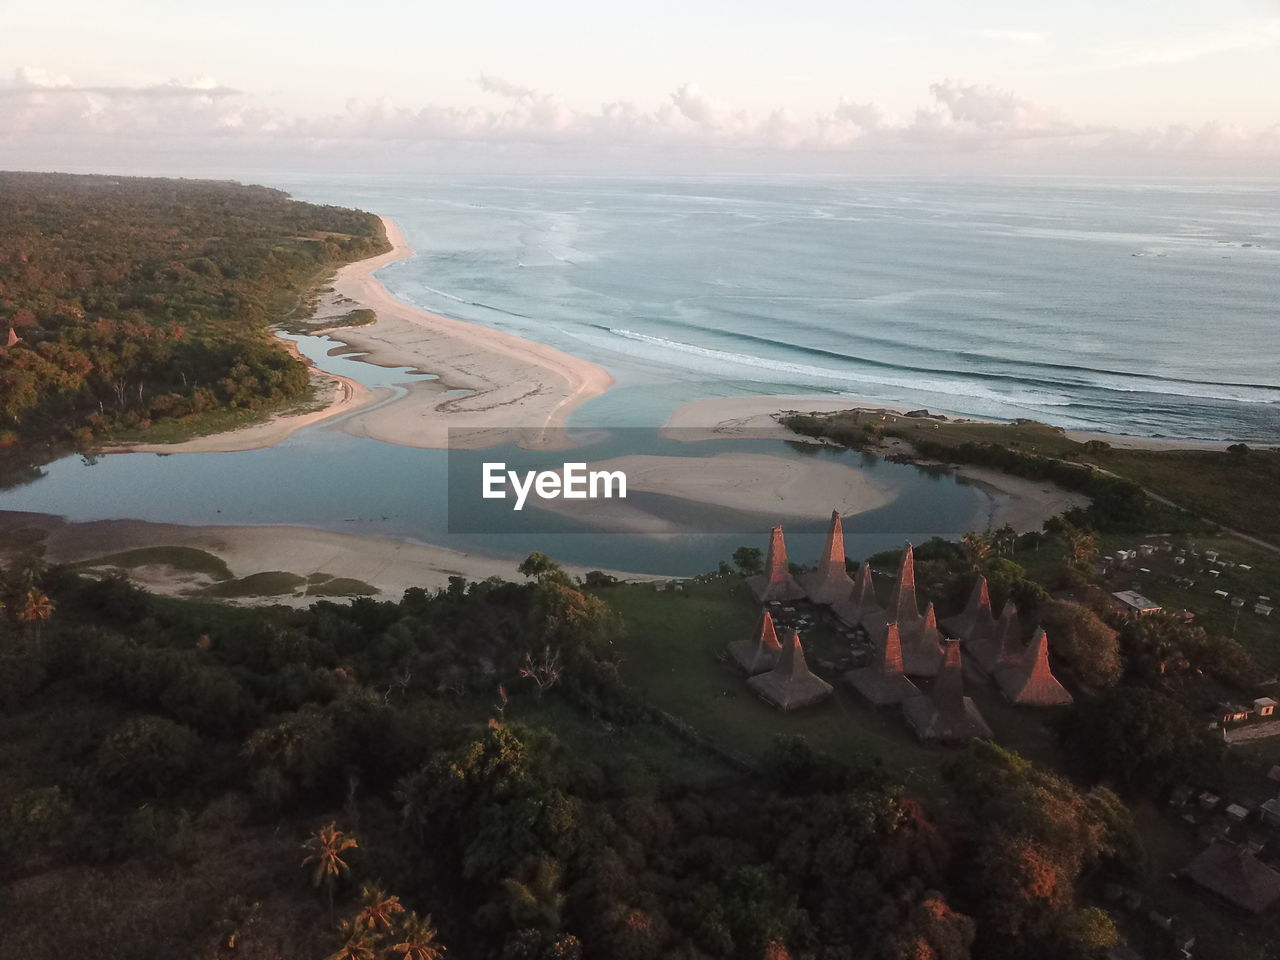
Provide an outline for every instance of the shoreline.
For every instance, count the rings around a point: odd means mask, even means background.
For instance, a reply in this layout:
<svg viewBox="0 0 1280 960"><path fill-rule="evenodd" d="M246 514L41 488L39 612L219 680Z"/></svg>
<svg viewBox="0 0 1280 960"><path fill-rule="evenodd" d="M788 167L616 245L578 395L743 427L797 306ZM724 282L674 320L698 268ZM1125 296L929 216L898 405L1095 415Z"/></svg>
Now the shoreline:
<svg viewBox="0 0 1280 960"><path fill-rule="evenodd" d="M19 554L24 543L39 542L50 562L79 563L133 550L179 547L202 551L223 561L236 579L264 573L286 573L305 578L321 574L365 583L378 588L377 599L398 599L407 588L441 589L447 586L450 577L460 576L474 582L494 577L519 583L525 579L517 570L520 560L468 553L411 539L338 532L298 525L187 525L134 520L71 521L53 514L0 511L0 539L13 544L12 553ZM157 595L247 605L282 604L302 608L325 598L343 602L350 597L288 593L228 598L199 595L199 591L218 582L204 574L158 562L123 568L131 580ZM646 582L672 578L605 569L619 579ZM563 565L568 574L580 577L595 567ZM92 570L122 569L116 564L105 564Z"/></svg>
<svg viewBox="0 0 1280 960"><path fill-rule="evenodd" d="M300 414L278 414L259 424L170 444L140 442L103 447L101 453L189 453L234 452L274 446L302 428L343 417L337 428L356 436L424 449L481 448L511 443L531 449L553 449L562 445L545 431L559 431L577 406L605 392L615 381L604 368L550 346L501 331L423 310L396 298L375 275L376 270L414 255L397 223L380 216L391 249L383 254L342 265L331 279L331 299L374 311L378 320L366 325L325 327L324 332L370 364L412 368L439 378L402 384L403 394L385 403L389 393L308 364L313 375L336 383L334 398L322 409ZM293 356L301 358L295 346L285 341Z"/></svg>
<svg viewBox="0 0 1280 960"><path fill-rule="evenodd" d="M690 441L736 437L765 439L775 437L781 428L776 418L781 414L856 410L871 414L885 413L901 416L920 408L852 396L840 398L825 394L753 394L734 397L706 398L687 402L672 412L662 429L671 439ZM1061 428L1064 437L1078 442L1103 441L1116 448L1145 450L1224 450L1232 441L1143 437ZM1002 424L1006 422L968 416L946 415L948 422ZM1272 446L1268 444L1252 444L1259 447Z"/></svg>

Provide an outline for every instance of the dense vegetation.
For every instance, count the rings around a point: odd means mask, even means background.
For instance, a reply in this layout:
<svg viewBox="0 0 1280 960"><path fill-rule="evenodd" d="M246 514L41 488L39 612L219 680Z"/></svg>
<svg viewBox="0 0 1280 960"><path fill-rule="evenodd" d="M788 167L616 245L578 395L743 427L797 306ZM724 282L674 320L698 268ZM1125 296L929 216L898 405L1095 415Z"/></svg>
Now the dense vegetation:
<svg viewBox="0 0 1280 960"><path fill-rule="evenodd" d="M827 438L861 450L880 443L886 437L908 441L921 456L949 462L988 466L1031 479L1049 480L1092 497L1094 504L1090 511L1093 524L1112 531L1141 532L1151 530L1195 532L1205 528L1199 517L1280 545L1280 449L1233 444L1221 450L1148 450L1114 447L1102 440L1076 441L1061 430L1037 423L1004 424L873 414L858 410L828 414L791 415L783 423L804 435Z"/></svg>
<svg viewBox="0 0 1280 960"><path fill-rule="evenodd" d="M87 441L120 430L138 431L158 422L194 420L218 411L255 411L305 397L308 387L307 369L266 332L269 325L284 318L314 284L337 265L380 252L387 244L378 218L359 211L292 201L281 191L226 182L0 173L0 346L12 328L19 341L0 354L0 438Z"/></svg>
<svg viewBox="0 0 1280 960"><path fill-rule="evenodd" d="M1104 877L1129 877L1142 859L1126 811L1107 790L1082 790L992 745L979 745L946 760L942 797L915 798L886 767L850 756L832 760L797 738L780 738L759 764L730 765L691 739L618 678L619 621L606 605L536 554L525 566L526 584L455 582L436 594L411 589L400 602L321 603L304 612L251 613L153 598L117 578L93 583L30 561L7 571L7 621L0 639L6 735L0 766L0 848L5 898L0 943L11 956L338 958L410 957L525 958L915 958L1088 957L1116 938L1110 919L1090 903Z"/></svg>

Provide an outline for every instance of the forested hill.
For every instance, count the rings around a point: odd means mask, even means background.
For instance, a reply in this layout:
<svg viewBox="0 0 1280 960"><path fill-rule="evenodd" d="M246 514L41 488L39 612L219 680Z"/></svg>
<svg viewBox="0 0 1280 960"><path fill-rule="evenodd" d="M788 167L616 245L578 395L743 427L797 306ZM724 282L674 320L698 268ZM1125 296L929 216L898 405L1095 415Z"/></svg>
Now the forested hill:
<svg viewBox="0 0 1280 960"><path fill-rule="evenodd" d="M303 293L339 265L376 254L388 248L380 220L366 212L294 201L281 191L231 182L0 172L0 439L69 440L83 442L124 429L135 431L163 420L193 419L221 410L253 411L303 397L308 389L307 371L268 332L269 325L289 314Z"/></svg>

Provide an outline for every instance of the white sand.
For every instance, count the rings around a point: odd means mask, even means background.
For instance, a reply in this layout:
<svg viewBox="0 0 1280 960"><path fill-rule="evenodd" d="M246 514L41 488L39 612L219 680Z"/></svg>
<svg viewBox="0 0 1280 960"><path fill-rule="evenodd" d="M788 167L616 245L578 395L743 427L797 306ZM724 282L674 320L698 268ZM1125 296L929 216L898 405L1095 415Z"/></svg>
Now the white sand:
<svg viewBox="0 0 1280 960"><path fill-rule="evenodd" d="M382 218L392 251L342 267L333 278L331 300L344 302L345 312L361 307L375 311L379 320L366 326L333 328L326 331L334 338L366 354L366 361L397 367L405 366L439 376L439 380L410 383L393 400L391 390L371 391L346 378L315 372L340 384L336 395L324 409L294 416L283 416L240 430L173 444L134 444L110 448L114 452L226 452L271 446L303 427L345 414L340 426L352 434L400 445L434 449L449 447L476 448L511 443L531 448L560 446L561 438L546 431L563 426L575 407L610 388L612 376L598 365L518 336L424 311L396 299L373 274L382 267L413 255L396 223Z"/></svg>
<svg viewBox="0 0 1280 960"><path fill-rule="evenodd" d="M15 532L21 529L42 531L48 560L60 563L83 561L142 547L181 546L203 550L222 559L237 578L263 572L282 571L305 577L319 573L362 581L379 588L379 598L398 599L408 587L443 588L452 575L476 581L491 577L519 581L518 561L465 553L411 540L339 533L298 526L190 526L130 520L117 520L74 523L49 515L25 513L0 513L0 543L23 541ZM155 593L178 596L214 582L206 576L158 564L124 571ZM243 598L234 602L249 604L285 603L302 607L319 598L298 596ZM609 571L624 579L647 580L659 578ZM587 567L565 566L570 575L585 575Z"/></svg>
<svg viewBox="0 0 1280 960"><path fill-rule="evenodd" d="M396 299L373 274L378 268L413 255L395 222L383 219L393 251L343 268L333 282L334 292L376 312L379 318L373 325L341 329L330 335L367 354L366 361L416 368L440 376L440 380L409 383L404 397L345 419L341 427L350 433L400 445L428 448L476 448L514 442L527 447L555 447L558 439L544 436L546 429L563 427L570 413L583 402L606 391L613 382L609 373L598 365L514 335L423 311Z"/></svg>

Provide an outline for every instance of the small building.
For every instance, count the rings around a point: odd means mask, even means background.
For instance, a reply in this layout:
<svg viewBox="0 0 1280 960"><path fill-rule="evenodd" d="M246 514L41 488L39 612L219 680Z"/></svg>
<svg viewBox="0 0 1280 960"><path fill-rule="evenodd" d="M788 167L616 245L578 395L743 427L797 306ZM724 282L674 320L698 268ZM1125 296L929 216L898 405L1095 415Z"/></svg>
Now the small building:
<svg viewBox="0 0 1280 960"><path fill-rule="evenodd" d="M967 644L964 649L983 674L993 678L998 671L1017 664L1022 660L1023 648L1020 636L1021 626L1017 609L1012 601L1007 601L997 622L994 633L987 638Z"/></svg>
<svg viewBox="0 0 1280 960"><path fill-rule="evenodd" d="M937 627L932 603L922 618L917 602L913 547L908 542L904 551L898 577L887 609L863 616L862 624L871 636L883 636L889 623L897 623L901 640L905 671L910 676L937 677L942 664L941 635Z"/></svg>
<svg viewBox="0 0 1280 960"><path fill-rule="evenodd" d="M966 605L962 612L942 620L940 625L954 636L968 643L987 639L994 635L996 624L990 601L988 582L986 576L979 576L973 587Z"/></svg>
<svg viewBox="0 0 1280 960"><path fill-rule="evenodd" d="M845 676L848 684L874 706L884 706L901 703L911 698L920 696L920 691L905 675L899 630L896 624L889 624L878 644L873 662L869 666L848 671Z"/></svg>
<svg viewBox="0 0 1280 960"><path fill-rule="evenodd" d="M746 673L751 676L773 669L777 664L782 647L777 637L771 613L767 610L762 613L761 620L754 637L732 642L728 646L728 652L732 660Z"/></svg>
<svg viewBox="0 0 1280 960"><path fill-rule="evenodd" d="M882 612L876 598L870 564L864 561L859 567L851 594L847 597L831 604L831 610L844 625L855 628L863 625L874 615Z"/></svg>
<svg viewBox="0 0 1280 960"><path fill-rule="evenodd" d="M806 592L811 602L824 605L830 605L849 598L854 591L854 584L846 572L842 522L838 511L833 511L823 551L816 570L800 574L797 579L800 585Z"/></svg>
<svg viewBox="0 0 1280 960"><path fill-rule="evenodd" d="M1037 629L1030 644L1023 653L1020 663L998 670L995 675L996 681L1006 699L1015 704L1040 707L1070 705L1074 699L1053 674L1049 664L1047 635L1043 629Z"/></svg>
<svg viewBox="0 0 1280 960"><path fill-rule="evenodd" d="M1263 697L1253 700L1253 709L1255 714L1259 717L1270 717L1274 715L1276 709L1277 703L1275 699L1268 697Z"/></svg>
<svg viewBox="0 0 1280 960"><path fill-rule="evenodd" d="M1276 797L1264 802L1259 809L1260 817L1263 824L1276 828L1280 828L1280 797Z"/></svg>
<svg viewBox="0 0 1280 960"><path fill-rule="evenodd" d="M811 705L826 699L832 695L833 689L831 685L811 672L807 665L799 634L793 631L787 641L783 642L777 665L770 671L750 677L747 682L751 689L770 704L785 712Z"/></svg>
<svg viewBox="0 0 1280 960"><path fill-rule="evenodd" d="M1214 715L1217 721L1222 724L1240 723L1248 719L1252 713L1252 709L1240 704L1228 702L1222 702L1215 707Z"/></svg>
<svg viewBox="0 0 1280 960"><path fill-rule="evenodd" d="M1113 595L1128 612L1141 615L1159 613L1162 607L1143 595L1131 590L1114 592Z"/></svg>
<svg viewBox="0 0 1280 960"><path fill-rule="evenodd" d="M747 578L748 584L759 601L766 602L777 600L785 602L802 599L806 596L803 589L790 573L782 527L776 526L772 528L765 569L764 573Z"/></svg>
<svg viewBox="0 0 1280 960"><path fill-rule="evenodd" d="M1214 843L1209 846L1182 869L1181 874L1225 902L1248 913L1257 915L1269 911L1280 902L1280 874L1241 848L1226 843Z"/></svg>
<svg viewBox="0 0 1280 960"><path fill-rule="evenodd" d="M954 743L977 738L991 738L992 732L973 700L963 694L963 677L959 641L949 639L945 644L943 665L930 693L905 700L902 705L905 718L919 739L930 742Z"/></svg>

